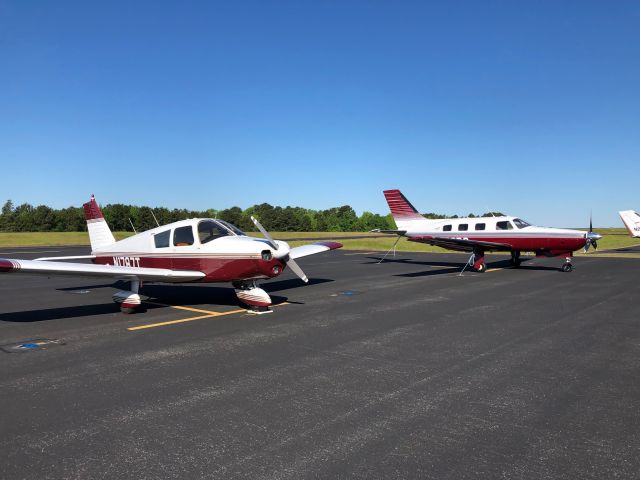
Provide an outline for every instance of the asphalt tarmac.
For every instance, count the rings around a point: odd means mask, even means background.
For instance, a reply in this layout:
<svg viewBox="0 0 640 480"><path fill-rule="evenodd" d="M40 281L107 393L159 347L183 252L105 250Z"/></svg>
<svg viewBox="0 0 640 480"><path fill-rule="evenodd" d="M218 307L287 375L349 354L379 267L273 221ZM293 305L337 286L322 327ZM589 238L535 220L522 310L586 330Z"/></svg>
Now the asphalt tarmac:
<svg viewBox="0 0 640 480"><path fill-rule="evenodd" d="M116 479L221 478L225 479L382 478L468 479L473 478L587 479L640 478L640 322L638 315L640 259L576 257L572 273L558 272L562 259L527 260L520 269L509 268L505 256L488 256L489 272L458 275L466 255L403 253L378 265L379 254L337 251L298 260L312 282L306 286L288 272L262 285L278 304L269 315L245 314L228 285L145 286L142 292L150 297L145 312L126 316L111 301L114 284L97 279L0 274L0 478ZM26 258L87 253L85 249L50 248L0 250L0 257Z"/></svg>

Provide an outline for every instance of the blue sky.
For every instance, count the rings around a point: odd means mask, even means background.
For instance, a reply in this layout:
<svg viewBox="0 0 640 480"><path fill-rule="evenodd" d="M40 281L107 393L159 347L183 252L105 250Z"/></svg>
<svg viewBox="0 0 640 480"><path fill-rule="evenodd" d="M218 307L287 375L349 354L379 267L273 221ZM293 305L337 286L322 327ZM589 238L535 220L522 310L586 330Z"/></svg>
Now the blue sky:
<svg viewBox="0 0 640 480"><path fill-rule="evenodd" d="M533 2L494 1L410 2L397 1L77 2L0 1L0 158L3 179L0 199L62 207L82 204L93 192L100 203L126 203L194 209L244 207L263 202L320 209L349 204L358 211L388 212L381 190L399 187L419 210L453 214L498 210L549 226L586 226L591 208L596 226L622 226L616 211L640 207L638 164L640 157L640 2L539 1Z"/></svg>

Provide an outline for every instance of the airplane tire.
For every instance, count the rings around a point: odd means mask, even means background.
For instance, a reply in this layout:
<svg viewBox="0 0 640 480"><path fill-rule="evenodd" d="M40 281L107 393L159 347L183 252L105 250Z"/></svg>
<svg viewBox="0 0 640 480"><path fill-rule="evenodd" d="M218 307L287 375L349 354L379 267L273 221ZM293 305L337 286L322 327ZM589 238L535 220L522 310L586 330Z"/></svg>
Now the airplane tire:
<svg viewBox="0 0 640 480"><path fill-rule="evenodd" d="M135 309L133 308L125 307L121 307L120 309L122 313L127 314L131 314L135 312Z"/></svg>
<svg viewBox="0 0 640 480"><path fill-rule="evenodd" d="M572 270L572 264L568 263L565 263L561 268L562 271L565 272L571 272Z"/></svg>
<svg viewBox="0 0 640 480"><path fill-rule="evenodd" d="M481 263L483 264L480 264L477 270L479 273L483 273L486 272L487 268L486 264L485 263Z"/></svg>

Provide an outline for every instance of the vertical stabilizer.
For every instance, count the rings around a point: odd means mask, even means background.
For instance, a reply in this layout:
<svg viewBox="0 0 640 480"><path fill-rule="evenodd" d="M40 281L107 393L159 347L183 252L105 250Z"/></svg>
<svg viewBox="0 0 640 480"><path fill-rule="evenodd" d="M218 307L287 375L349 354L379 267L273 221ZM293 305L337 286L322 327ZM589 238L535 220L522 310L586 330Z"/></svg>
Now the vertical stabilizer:
<svg viewBox="0 0 640 480"><path fill-rule="evenodd" d="M634 237L640 237L640 215L636 212L632 210L625 211L620 211L619 214L625 226L630 233Z"/></svg>
<svg viewBox="0 0 640 480"><path fill-rule="evenodd" d="M110 229L107 224L94 196L92 194L90 201L84 204L83 205L85 217L87 224L92 250L100 249L100 248L114 244L116 241Z"/></svg>
<svg viewBox="0 0 640 480"><path fill-rule="evenodd" d="M384 194L392 215L399 230L413 231L426 228L430 222L422 216L400 191L401 190L384 190Z"/></svg>

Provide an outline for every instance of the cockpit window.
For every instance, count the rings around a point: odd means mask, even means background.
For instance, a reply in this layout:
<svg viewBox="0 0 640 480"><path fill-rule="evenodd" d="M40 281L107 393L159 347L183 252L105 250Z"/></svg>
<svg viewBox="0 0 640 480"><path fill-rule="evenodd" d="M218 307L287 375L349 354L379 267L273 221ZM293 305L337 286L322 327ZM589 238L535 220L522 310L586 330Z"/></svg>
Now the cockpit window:
<svg viewBox="0 0 640 480"><path fill-rule="evenodd" d="M232 224L223 220L217 220L217 222L218 222L227 228L231 231L236 235L241 236L246 236L246 234L238 228Z"/></svg>
<svg viewBox="0 0 640 480"><path fill-rule="evenodd" d="M201 245L218 238L231 235L231 233L223 226L218 223L218 221L210 220L203 220L198 225L198 234Z"/></svg>
<svg viewBox="0 0 640 480"><path fill-rule="evenodd" d="M496 223L496 229L499 230L509 230L513 229L513 225L508 221L500 221Z"/></svg>
<svg viewBox="0 0 640 480"><path fill-rule="evenodd" d="M518 229L524 228L531 225L529 223L521 219L517 218L516 217L513 221L513 222L516 226Z"/></svg>

